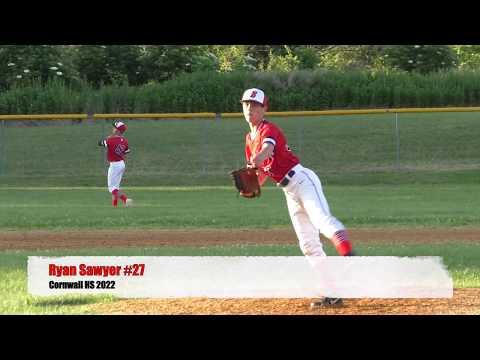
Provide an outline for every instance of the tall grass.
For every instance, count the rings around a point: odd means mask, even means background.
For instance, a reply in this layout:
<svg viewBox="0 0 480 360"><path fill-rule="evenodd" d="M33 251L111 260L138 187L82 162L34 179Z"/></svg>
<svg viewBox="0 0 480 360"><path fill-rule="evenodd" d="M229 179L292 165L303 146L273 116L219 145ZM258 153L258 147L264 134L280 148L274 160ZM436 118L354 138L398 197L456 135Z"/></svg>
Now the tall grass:
<svg viewBox="0 0 480 360"><path fill-rule="evenodd" d="M128 113L133 112L239 112L238 100L246 87L258 87L264 89L270 97L271 110L279 111L294 110L314 110L344 108L424 107L439 106L480 106L480 73L473 70L460 70L432 73L426 75L400 72L377 72L355 71L343 72L320 69L314 71L304 70L288 73L266 72L233 72L229 73L203 72L182 75L172 80L135 87L122 84L106 86L97 90L84 83L71 87L56 79L42 85L36 80L25 86L11 89L0 94L0 113L5 114L112 112Z"/></svg>

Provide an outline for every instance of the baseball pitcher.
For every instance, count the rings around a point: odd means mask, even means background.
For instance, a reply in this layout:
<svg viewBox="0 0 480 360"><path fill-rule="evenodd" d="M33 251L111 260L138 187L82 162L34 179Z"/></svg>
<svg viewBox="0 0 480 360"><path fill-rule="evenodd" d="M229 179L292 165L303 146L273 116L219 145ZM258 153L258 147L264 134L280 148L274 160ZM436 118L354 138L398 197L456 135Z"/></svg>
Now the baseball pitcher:
<svg viewBox="0 0 480 360"><path fill-rule="evenodd" d="M130 152L128 141L123 135L127 129L127 125L119 121L113 121L113 127L112 134L105 139L101 139L98 143L98 145L107 148L107 159L110 165L109 166L107 178L108 190L112 195L112 203L113 207L117 207L119 197L125 206L130 206L132 203L132 199L128 198L124 193L120 191L120 185L125 169L125 155Z"/></svg>
<svg viewBox="0 0 480 360"><path fill-rule="evenodd" d="M250 128L250 132L246 136L245 154L247 162L247 168L256 169L259 184L263 185L267 178L271 178L284 192L290 217L302 251L312 264L315 257L326 257L319 235L320 232L333 243L338 254L345 256L353 256L352 245L348 238L345 226L331 214L327 201L323 193L321 181L313 171L301 165L299 159L288 146L286 138L281 129L276 125L263 118L268 108L268 99L261 89L252 88L245 91L241 100L244 116ZM312 302L312 307L342 305L342 299L324 297L320 301ZM252 191L245 191L248 195Z"/></svg>

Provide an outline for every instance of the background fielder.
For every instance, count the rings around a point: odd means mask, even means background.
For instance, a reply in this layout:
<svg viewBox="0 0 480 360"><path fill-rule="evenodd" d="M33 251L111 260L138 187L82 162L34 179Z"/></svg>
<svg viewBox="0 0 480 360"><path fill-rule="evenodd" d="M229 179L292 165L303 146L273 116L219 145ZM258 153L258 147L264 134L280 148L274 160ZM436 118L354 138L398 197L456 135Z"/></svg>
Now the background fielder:
<svg viewBox="0 0 480 360"><path fill-rule="evenodd" d="M281 129L263 118L268 108L268 100L263 91L259 89L252 88L245 91L241 100L244 116L250 127L250 131L246 136L245 153L248 167L258 168L259 183L263 185L267 178L271 178L283 191L286 198L289 214L302 251L312 264L315 264L315 257L326 257L319 235L319 231L332 242L337 252L343 256L350 256L354 254L344 225L330 213L329 205L323 193L321 181L313 171L302 166L298 158L291 150ZM341 299L324 298L319 302L311 304L320 306L341 303Z"/></svg>
<svg viewBox="0 0 480 360"><path fill-rule="evenodd" d="M124 193L120 191L120 186L125 169L125 155L130 152L128 141L122 134L127 130L127 125L119 121L115 121L113 124L112 134L105 139L100 140L97 145L107 147L107 159L110 163L107 176L108 190L112 195L112 206L117 207L119 197L126 207L132 204L132 199L129 199Z"/></svg>

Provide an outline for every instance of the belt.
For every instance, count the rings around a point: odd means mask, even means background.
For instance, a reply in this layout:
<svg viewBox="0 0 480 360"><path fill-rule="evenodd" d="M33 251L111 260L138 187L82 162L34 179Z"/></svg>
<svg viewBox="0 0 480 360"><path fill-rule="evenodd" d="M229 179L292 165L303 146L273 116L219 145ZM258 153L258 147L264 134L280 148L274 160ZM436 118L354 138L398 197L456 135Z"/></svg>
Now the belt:
<svg viewBox="0 0 480 360"><path fill-rule="evenodd" d="M288 185L291 179L295 174L296 172L294 170L290 170L287 174L277 185L281 187L284 187Z"/></svg>

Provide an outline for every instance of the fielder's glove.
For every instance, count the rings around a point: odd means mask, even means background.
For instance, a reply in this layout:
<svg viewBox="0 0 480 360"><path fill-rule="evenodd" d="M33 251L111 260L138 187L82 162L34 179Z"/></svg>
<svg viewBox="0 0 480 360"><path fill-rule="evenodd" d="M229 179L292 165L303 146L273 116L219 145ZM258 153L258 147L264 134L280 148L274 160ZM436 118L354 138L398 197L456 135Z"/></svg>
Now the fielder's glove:
<svg viewBox="0 0 480 360"><path fill-rule="evenodd" d="M98 146L101 146L106 147L106 141L103 139L102 139L98 141Z"/></svg>
<svg viewBox="0 0 480 360"><path fill-rule="evenodd" d="M251 198L260 197L261 193L259 181L258 182L257 169L255 168L242 168L230 172L230 175L233 181L234 185L238 191L240 195L246 198Z"/></svg>

